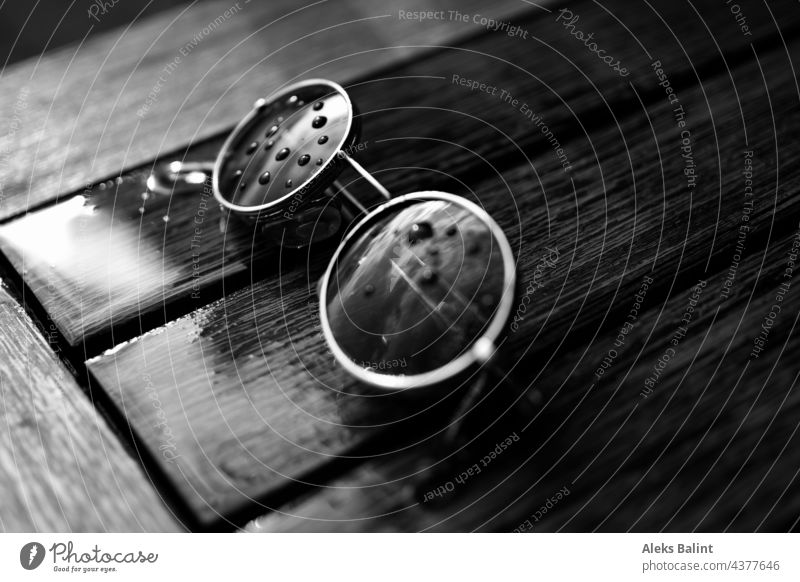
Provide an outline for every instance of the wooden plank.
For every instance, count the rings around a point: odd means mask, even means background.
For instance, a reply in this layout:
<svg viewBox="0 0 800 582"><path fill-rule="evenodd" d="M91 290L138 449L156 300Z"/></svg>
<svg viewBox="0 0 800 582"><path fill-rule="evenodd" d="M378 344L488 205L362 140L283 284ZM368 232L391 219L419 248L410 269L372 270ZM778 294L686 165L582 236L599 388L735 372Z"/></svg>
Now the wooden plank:
<svg viewBox="0 0 800 582"><path fill-rule="evenodd" d="M0 290L0 385L2 412L0 419L0 513L0 530L7 532L38 531L175 531L183 528L167 508L148 477L99 415L90 401L52 351L52 347L3 286Z"/></svg>
<svg viewBox="0 0 800 582"><path fill-rule="evenodd" d="M136 21L128 28L91 36L84 43L54 51L39 59L22 62L2 71L0 90L12 103L0 113L0 149L2 160L0 218L6 218L123 171L190 142L201 140L234 125L255 99L298 76L324 76L343 80L394 62L415 52L403 39L424 45L449 42L454 36L474 31L474 23L401 20L390 2L337 1L334 8L317 4L299 6L294 1L252 2L245 0L221 0L213 2L196 2ZM476 0L458 2L447 0L442 6L502 19L529 6L506 0L486 6ZM421 6L419 0L406 3L410 10Z"/></svg>
<svg viewBox="0 0 800 582"><path fill-rule="evenodd" d="M632 75L625 80L587 51L548 16L523 20L529 39L489 34L349 87L363 114L364 148L359 157L394 191L405 192L417 189L459 187L458 179L468 186L507 167L526 164L535 153L546 152L555 159L553 148L519 108L499 97L502 89L543 117L560 143L587 133L647 102L663 102L662 90L654 85L650 62L660 57L676 88L686 75L687 57L676 48L676 41L654 15L623 23L636 35L646 31L652 42L650 56L620 35L609 35L610 51L624 56ZM251 232L219 229L220 216L207 196L191 195L141 200L148 166L78 195L0 227L0 245L70 343L76 344L107 333L113 325L129 327L113 333L118 342L207 303L220 295L222 282L236 289L251 280L251 266L267 271L275 261L267 244L253 244ZM728 56L744 50L740 30L731 28L727 16L717 11L710 14L717 35L713 40L699 23L680 28L693 66L704 74L717 74L720 57L707 46L715 40ZM593 4L580 9L587 30L614 30L621 27L605 9ZM535 38L573 61L577 69L558 67L539 68L540 53L530 50ZM219 137L174 155L198 160L212 158L220 144ZM451 81L454 74L499 88L497 96L470 90ZM773 22L753 20L754 40L764 43L774 37ZM671 2L658 14L669 23L684 16L685 7ZM58 245L41 245L38 233L45 230L58 237ZM577 153L566 151L571 163L578 163ZM541 169L534 167L534 180L540 180ZM628 82L645 89L638 95ZM622 12L619 6L611 5L612 13ZM598 101L595 87L605 101Z"/></svg>
<svg viewBox="0 0 800 582"><path fill-rule="evenodd" d="M776 161L769 157L776 138L782 151L791 156L798 150L787 124L776 135L769 121L773 112L786 120L797 112L797 103L782 54L765 55L760 64L769 74L770 101L763 86L751 83L740 92L744 110L728 98L731 80L725 77L680 94L681 102L690 112L694 156L704 180L689 197L672 105L665 98L649 110L649 124L637 114L604 131L596 130L589 140L574 139L565 145L578 159L573 178L567 181L557 160L547 153L533 162L541 177L542 191L531 190L531 168L523 166L477 184L474 195L509 233L518 254L520 276L527 286L546 246L558 246L561 257L537 296L535 314L524 318L507 343L511 358L524 373L557 354L582 346L612 321L612 316L627 304L644 274L654 270L659 276L649 295L661 299L689 285L695 274L728 259L742 212L741 183L744 137L740 116L752 121L748 144L756 153L754 187L758 207L751 220L752 244L770 230L773 205L784 216L792 216L797 203L789 194L800 180L800 172L790 166L781 169L781 191L775 192ZM328 357L323 340L315 330L313 289L326 260L317 253L306 267L289 269L89 362L89 368L120 405L143 440L155 449L160 437L150 429L153 413L143 405L136 371L146 369L155 381L161 402L174 413L183 465L165 467L192 505L209 520L215 510L234 511L251 497L262 498L313 470L374 435L353 434L337 424L369 424L377 412L347 401L334 405L336 393L351 391L352 384ZM268 428L282 418L296 418L295 399L308 399L310 414L321 421L295 422L277 431ZM216 454L222 444L239 438L235 452L226 450L246 472L235 477L219 467L228 457ZM753 77L760 68L748 62L734 72L736 79ZM549 235L522 225L545 224L551 219ZM669 224L665 224L663 201L669 200ZM293 430L293 438L285 442L280 432ZM715 151L732 152L718 162ZM629 149L617 147L622 134ZM301 454L296 443L313 452ZM201 489L210 482L217 488Z"/></svg>
<svg viewBox="0 0 800 582"><path fill-rule="evenodd" d="M261 498L266 491L290 484L301 475L324 463L330 455L342 454L355 440L341 425L337 405L338 382L325 371L329 358L314 350L321 344L314 326L313 305L299 292L283 297L283 287L267 282L231 295L222 300L87 363L101 385L118 404L125 417L154 451L164 446L170 462L163 465L201 520L209 524L222 514L229 515ZM286 272L284 281L298 289L306 284L304 272ZM157 412L148 403L154 397L160 404ZM154 413L162 411L164 419L160 426ZM285 320L286 314L303 314L297 319Z"/></svg>
<svg viewBox="0 0 800 582"><path fill-rule="evenodd" d="M430 446L420 446L403 455L371 461L309 495L249 523L245 531L630 531L788 531L800 517L798 490L798 377L800 366L793 354L800 348L799 320L800 296L795 275L785 278L789 255L800 250L800 223L793 231L735 263L735 283L723 298L730 268L698 278L696 285L662 302L647 296L640 310L616 317L610 327L580 349L559 355L530 372L534 386L546 396L536 420L509 413L499 419L503 425L458 455L443 460L431 454ZM783 306L770 329L763 352L751 355L775 302ZM509 433L521 436L494 459L487 457ZM662 359L668 361L652 389L648 383ZM476 464L481 472L461 477ZM632 307L637 300L627 293L624 300ZM429 494L443 486L449 493ZM620 329L628 329L619 343Z"/></svg>
<svg viewBox="0 0 800 582"><path fill-rule="evenodd" d="M45 53L72 43L86 35L96 35L170 8L181 4L185 4L185 0L164 0L157 3L149 3L134 2L118 3L113 6L113 10L102 10L102 4L92 8L89 4L84 11L69 5L55 7L36 4L27 10L6 5L0 27L0 34L6 41L0 54L3 63L7 66L27 58L42 56ZM48 31L43 35L38 31Z"/></svg>

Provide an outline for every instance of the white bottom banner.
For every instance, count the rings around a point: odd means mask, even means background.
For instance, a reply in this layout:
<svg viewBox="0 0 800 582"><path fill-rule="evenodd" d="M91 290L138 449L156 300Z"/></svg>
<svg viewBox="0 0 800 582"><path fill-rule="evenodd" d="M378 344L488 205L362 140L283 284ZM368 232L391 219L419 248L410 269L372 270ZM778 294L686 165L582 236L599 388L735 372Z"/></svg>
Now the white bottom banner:
<svg viewBox="0 0 800 582"><path fill-rule="evenodd" d="M293 580L421 582L438 578L457 581L578 580L746 580L799 581L798 536L791 534L333 534L0 534L0 580L106 580L111 581L172 580L188 576L201 580L223 579L230 582L256 577L260 580Z"/></svg>

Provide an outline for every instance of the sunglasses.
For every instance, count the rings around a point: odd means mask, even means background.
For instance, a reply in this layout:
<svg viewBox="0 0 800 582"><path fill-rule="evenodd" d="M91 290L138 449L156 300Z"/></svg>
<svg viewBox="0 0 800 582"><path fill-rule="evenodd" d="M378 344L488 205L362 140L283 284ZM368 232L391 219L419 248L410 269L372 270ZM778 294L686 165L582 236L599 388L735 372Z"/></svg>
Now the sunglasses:
<svg viewBox="0 0 800 582"><path fill-rule="evenodd" d="M264 235L284 247L301 248L337 235L345 224L347 229L319 282L319 311L322 333L337 362L358 381L378 391L428 392L435 387L452 385L490 363L510 318L516 285L516 265L511 247L501 228L482 208L460 196L440 191L421 191L394 197L351 156L359 149L359 118L349 95L339 84L325 80L308 80L287 87L268 100L260 99L226 139L213 164L174 162L156 169L147 182L150 190L168 193L196 188L210 179L215 198L228 213L254 226ZM347 165L358 173L385 201L369 211L337 178ZM476 387L467 394L464 403L473 401L479 391Z"/></svg>

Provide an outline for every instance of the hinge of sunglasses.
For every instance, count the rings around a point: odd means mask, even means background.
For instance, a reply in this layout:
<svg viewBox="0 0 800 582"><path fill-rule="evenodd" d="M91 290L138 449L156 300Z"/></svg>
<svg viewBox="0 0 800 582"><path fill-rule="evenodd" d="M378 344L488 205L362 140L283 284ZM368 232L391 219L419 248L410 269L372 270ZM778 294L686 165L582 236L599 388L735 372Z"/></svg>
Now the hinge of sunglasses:
<svg viewBox="0 0 800 582"><path fill-rule="evenodd" d="M476 406L479 399L483 394L491 377L495 377L500 384L511 384L514 394L518 394L522 397L517 399L514 405L525 418L532 417L539 409L543 400L543 396L538 389L519 390L518 383L507 373L503 370L503 366L494 357L497 352L497 346L489 339L484 337L477 340L471 349L476 363L481 369L475 382L461 399L455 412L452 416L444 435L444 441L449 446L455 445L461 435L462 424L472 408Z"/></svg>

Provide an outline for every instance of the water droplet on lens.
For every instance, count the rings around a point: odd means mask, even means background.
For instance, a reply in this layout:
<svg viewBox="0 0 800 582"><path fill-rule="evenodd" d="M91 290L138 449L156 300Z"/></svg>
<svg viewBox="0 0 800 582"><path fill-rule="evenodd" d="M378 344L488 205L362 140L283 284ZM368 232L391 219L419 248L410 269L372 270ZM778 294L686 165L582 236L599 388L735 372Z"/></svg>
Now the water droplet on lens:
<svg viewBox="0 0 800 582"><path fill-rule="evenodd" d="M312 127L316 129L323 127L326 123L328 119L324 116L318 116L313 119L312 123Z"/></svg>
<svg viewBox="0 0 800 582"><path fill-rule="evenodd" d="M141 197L143 200L147 200L149 197L149 193L147 192L143 192L141 193Z"/></svg>
<svg viewBox="0 0 800 582"><path fill-rule="evenodd" d="M318 144L325 144L328 140L329 139L327 135L322 135L318 140Z"/></svg>
<svg viewBox="0 0 800 582"><path fill-rule="evenodd" d="M437 277L436 272L431 269L426 267L423 271L421 276L423 283L432 283L436 281Z"/></svg>
<svg viewBox="0 0 800 582"><path fill-rule="evenodd" d="M168 215L164 215L162 218L163 222L169 222L170 218Z"/></svg>
<svg viewBox="0 0 800 582"><path fill-rule="evenodd" d="M303 154L298 160L298 165L303 166L305 166L310 160L310 155L308 154Z"/></svg>
<svg viewBox="0 0 800 582"><path fill-rule="evenodd" d="M372 295L374 293L375 289L373 285L369 284L367 284L364 288L364 294L368 296Z"/></svg>
<svg viewBox="0 0 800 582"><path fill-rule="evenodd" d="M433 229L429 222L420 222L412 225L408 234L408 240L412 245L421 240L433 237Z"/></svg>
<svg viewBox="0 0 800 582"><path fill-rule="evenodd" d="M322 166L324 162L323 158L318 158L316 162L317 167L318 166Z"/></svg>
<svg viewBox="0 0 800 582"><path fill-rule="evenodd" d="M233 178L238 180L243 174L242 170L236 170L233 174Z"/></svg>
<svg viewBox="0 0 800 582"><path fill-rule="evenodd" d="M277 122L280 123L284 121L284 117L283 116L279 116L277 119Z"/></svg>
<svg viewBox="0 0 800 582"><path fill-rule="evenodd" d="M277 162L278 161L281 161L285 159L289 156L290 152L290 148L282 148L277 154L275 158Z"/></svg>
<svg viewBox="0 0 800 582"><path fill-rule="evenodd" d="M291 188L293 186L293 182L292 179L287 179L285 183L285 187L287 188Z"/></svg>
<svg viewBox="0 0 800 582"><path fill-rule="evenodd" d="M317 111L323 108L324 104L324 102L323 101L319 101L315 103L313 107L314 110Z"/></svg>
<svg viewBox="0 0 800 582"><path fill-rule="evenodd" d="M271 149L274 145L275 144L275 140L271 140L270 138L265 144L264 149L265 151Z"/></svg>
<svg viewBox="0 0 800 582"><path fill-rule="evenodd" d="M298 97L295 95L293 95L287 100L287 104L291 105L295 104L298 100Z"/></svg>
<svg viewBox="0 0 800 582"><path fill-rule="evenodd" d="M255 141L248 146L248 147L245 154L249 155L253 153L259 146L259 142Z"/></svg>
<svg viewBox="0 0 800 582"><path fill-rule="evenodd" d="M266 137L269 138L276 134L279 129L278 125L274 125L266 132Z"/></svg>
<svg viewBox="0 0 800 582"><path fill-rule="evenodd" d="M266 185L269 181L271 176L269 171L265 172L259 176L258 181L261 185Z"/></svg>
<svg viewBox="0 0 800 582"><path fill-rule="evenodd" d="M452 236L456 234L457 230L457 229L456 225L451 225L446 229L446 233L448 236Z"/></svg>
<svg viewBox="0 0 800 582"><path fill-rule="evenodd" d="M297 106L300 107L304 106L306 101L300 100L297 102Z"/></svg>
<svg viewBox="0 0 800 582"><path fill-rule="evenodd" d="M138 210L140 214L144 214L145 212L145 208L143 207L139 207Z"/></svg>

